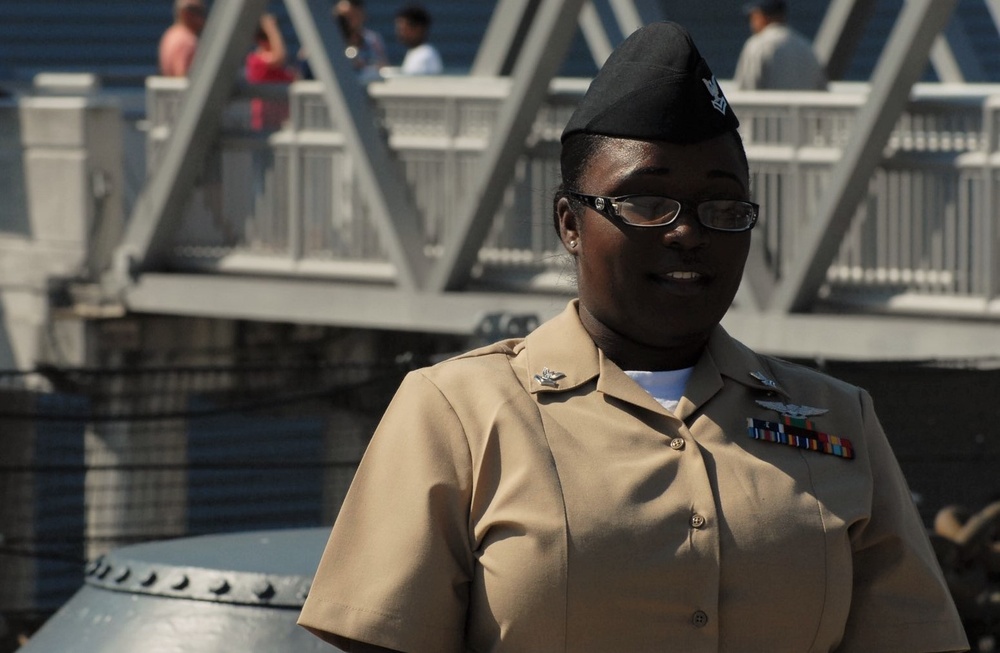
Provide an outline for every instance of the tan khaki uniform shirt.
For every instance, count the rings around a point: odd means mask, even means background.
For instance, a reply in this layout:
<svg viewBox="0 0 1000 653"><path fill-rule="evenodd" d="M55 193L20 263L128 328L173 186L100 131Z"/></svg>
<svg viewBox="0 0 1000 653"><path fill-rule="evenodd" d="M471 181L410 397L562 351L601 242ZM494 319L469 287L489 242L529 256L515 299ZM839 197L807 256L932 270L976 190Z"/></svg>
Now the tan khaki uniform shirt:
<svg viewBox="0 0 1000 653"><path fill-rule="evenodd" d="M332 633L412 653L481 652L702 652L764 653L948 651L967 648L963 631L904 480L864 391L808 369L757 355L717 328L674 415L667 411L603 355L580 324L575 304L522 340L506 341L412 373L405 379L371 442L333 531L299 622L317 634ZM754 402L768 398L830 410L812 421L816 430L852 440L854 460L748 437L748 417L777 421L778 415ZM753 372L774 381L787 396L769 389ZM557 381L540 384L545 367Z"/></svg>

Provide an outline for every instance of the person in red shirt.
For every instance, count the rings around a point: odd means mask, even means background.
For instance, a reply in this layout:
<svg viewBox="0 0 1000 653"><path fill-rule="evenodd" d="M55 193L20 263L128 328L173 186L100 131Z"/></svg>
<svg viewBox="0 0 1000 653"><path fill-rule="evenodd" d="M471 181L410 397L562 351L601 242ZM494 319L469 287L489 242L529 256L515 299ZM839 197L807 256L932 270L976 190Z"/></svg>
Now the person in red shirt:
<svg viewBox="0 0 1000 653"><path fill-rule="evenodd" d="M266 84L282 83L286 84L296 80L295 70L286 65L287 59L287 50L276 18L270 14L265 14L261 17L255 36L256 48L248 54L245 63L245 77L248 82ZM278 101L271 99L255 98L251 103L251 126L254 130L273 129L279 128L288 115L288 101Z"/></svg>
<svg viewBox="0 0 1000 653"><path fill-rule="evenodd" d="M199 38L205 23L207 11L202 0L176 0L174 7L174 22L164 33L159 43L158 58L160 74L164 76L183 77L187 75L191 67Z"/></svg>

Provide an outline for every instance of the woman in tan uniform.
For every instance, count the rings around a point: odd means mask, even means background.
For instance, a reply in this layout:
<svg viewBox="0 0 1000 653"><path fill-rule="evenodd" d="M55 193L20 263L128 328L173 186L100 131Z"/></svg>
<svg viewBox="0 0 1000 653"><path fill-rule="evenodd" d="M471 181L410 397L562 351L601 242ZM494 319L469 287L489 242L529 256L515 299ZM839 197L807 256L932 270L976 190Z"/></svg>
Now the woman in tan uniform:
<svg viewBox="0 0 1000 653"><path fill-rule="evenodd" d="M562 183L554 204L555 222L565 249L575 259L579 299L524 339L505 341L410 374L403 382L371 442L333 531L299 623L347 651L574 653L603 652L921 652L966 650L965 636L910 495L865 391L819 373L757 354L733 339L719 325L739 286L758 210L749 197L749 172L734 113L687 33L677 25L660 22L637 31L618 48L597 76L563 133Z"/></svg>

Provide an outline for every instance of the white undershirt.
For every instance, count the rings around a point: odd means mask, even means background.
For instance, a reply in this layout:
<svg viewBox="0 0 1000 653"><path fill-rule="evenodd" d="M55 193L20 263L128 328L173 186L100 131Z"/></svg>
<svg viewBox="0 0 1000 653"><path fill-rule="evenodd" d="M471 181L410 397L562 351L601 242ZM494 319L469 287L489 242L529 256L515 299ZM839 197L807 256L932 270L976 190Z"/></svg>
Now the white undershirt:
<svg viewBox="0 0 1000 653"><path fill-rule="evenodd" d="M673 412L676 408L694 368L690 367L678 370L656 371L624 371L628 376L634 380L667 410Z"/></svg>

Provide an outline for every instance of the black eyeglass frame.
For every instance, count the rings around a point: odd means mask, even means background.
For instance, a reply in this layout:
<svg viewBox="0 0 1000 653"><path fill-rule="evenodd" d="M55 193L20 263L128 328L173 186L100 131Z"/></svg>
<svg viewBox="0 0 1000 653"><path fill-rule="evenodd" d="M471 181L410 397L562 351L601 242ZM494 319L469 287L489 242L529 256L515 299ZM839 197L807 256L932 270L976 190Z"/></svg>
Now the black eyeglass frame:
<svg viewBox="0 0 1000 653"><path fill-rule="evenodd" d="M669 200L677 203L682 210L692 206L700 224L707 229L727 233L740 233L752 230L758 221L760 208L758 204L745 200L725 200L750 206L753 210L751 223L746 227L738 229L726 229L706 224L702 219L699 208L704 203L718 201L718 199L704 200L700 202L686 202L662 195L646 194L632 194L614 197L591 195L573 191L564 191L564 195L577 199L606 218L619 221L623 224L641 229L665 227L675 223L682 211L678 211L672 219L666 222L651 224L636 223L628 221L618 210L617 205L632 198L641 197L655 197Z"/></svg>

